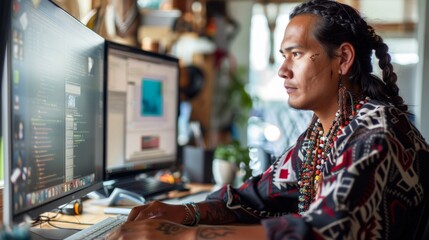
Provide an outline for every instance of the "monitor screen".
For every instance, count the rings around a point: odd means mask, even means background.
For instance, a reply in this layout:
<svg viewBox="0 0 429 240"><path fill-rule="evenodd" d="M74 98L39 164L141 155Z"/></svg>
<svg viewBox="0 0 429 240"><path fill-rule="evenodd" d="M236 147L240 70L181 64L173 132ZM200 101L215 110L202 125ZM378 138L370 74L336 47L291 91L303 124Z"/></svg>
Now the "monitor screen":
<svg viewBox="0 0 429 240"><path fill-rule="evenodd" d="M104 39L69 15L51 1L40 1L23 0L14 2L9 12L11 20L5 67L6 86L3 90L3 124L5 163L4 219L6 224L18 223L24 216L37 217L41 212L49 211L101 187L104 177L103 147L104 131Z"/></svg>
<svg viewBox="0 0 429 240"><path fill-rule="evenodd" d="M106 167L107 179L115 179L123 175L128 176L132 173L139 173L149 170L162 168L176 163L178 147L177 142L177 126L179 99L178 91L179 71L178 59L170 56L145 51L140 49L111 42L106 42L105 62L107 82L106 115L106 156L107 162Z"/></svg>

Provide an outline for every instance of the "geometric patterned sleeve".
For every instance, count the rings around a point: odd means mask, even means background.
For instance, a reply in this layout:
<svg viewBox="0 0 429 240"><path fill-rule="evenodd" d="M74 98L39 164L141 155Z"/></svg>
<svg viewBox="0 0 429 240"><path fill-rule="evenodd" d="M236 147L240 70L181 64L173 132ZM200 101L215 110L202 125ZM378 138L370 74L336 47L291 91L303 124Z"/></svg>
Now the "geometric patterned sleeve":
<svg viewBox="0 0 429 240"><path fill-rule="evenodd" d="M229 185L224 186L220 189L207 197L207 200L217 199L225 202L227 207L234 212L237 217L238 221L245 223L259 223L261 219L281 216L289 213L293 213L297 212L298 199L297 182L297 172L299 172L300 161L298 160L302 157L296 145L290 148L263 173L260 175L252 177L247 180L238 188L234 188ZM298 139L298 146L304 135Z"/></svg>
<svg viewBox="0 0 429 240"><path fill-rule="evenodd" d="M406 115L393 108L381 108L376 105L368 104L350 124L338 139L336 145L324 170L321 190L306 212L302 216L297 214L290 214L279 217L262 220L268 239L404 239L412 233L411 225L418 216L421 207L424 194L420 176L427 174L429 169L420 169L420 161L429 161L428 145L420 134L408 120Z"/></svg>

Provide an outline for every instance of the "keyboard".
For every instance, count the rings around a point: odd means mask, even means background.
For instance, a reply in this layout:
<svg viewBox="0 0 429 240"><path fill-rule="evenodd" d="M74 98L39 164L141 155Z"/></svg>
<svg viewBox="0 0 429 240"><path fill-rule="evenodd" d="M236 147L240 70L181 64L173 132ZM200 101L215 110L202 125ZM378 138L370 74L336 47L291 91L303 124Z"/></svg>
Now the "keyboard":
<svg viewBox="0 0 429 240"><path fill-rule="evenodd" d="M151 177L143 178L138 179L132 178L127 178L114 180L112 184L105 185L104 190L107 194L111 194L115 188L119 188L127 190L138 194L144 197L148 200L155 196L175 190L182 190L186 187L182 184L175 184L163 182Z"/></svg>
<svg viewBox="0 0 429 240"><path fill-rule="evenodd" d="M93 239L103 239L107 234L111 232L122 224L126 221L128 216L124 215L119 215L116 217L109 217L101 221L82 230L64 239L67 240L72 240Z"/></svg>

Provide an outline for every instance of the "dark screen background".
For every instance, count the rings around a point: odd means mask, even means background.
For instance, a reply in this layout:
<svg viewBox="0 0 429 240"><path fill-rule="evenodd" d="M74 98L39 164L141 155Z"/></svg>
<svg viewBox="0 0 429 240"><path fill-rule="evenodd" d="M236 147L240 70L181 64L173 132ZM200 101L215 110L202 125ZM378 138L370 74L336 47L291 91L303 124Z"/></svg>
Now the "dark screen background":
<svg viewBox="0 0 429 240"><path fill-rule="evenodd" d="M94 183L94 179L83 177L95 175L95 181L102 181L103 141L103 75L104 39L96 34L49 1L14 1L18 6L11 11L12 21L10 48L10 77L11 97L12 151L12 178L15 169L21 169L19 177L15 180L13 197L17 205L14 210L20 212L32 206L39 205L70 192L64 184L70 182L70 188L74 191Z"/></svg>

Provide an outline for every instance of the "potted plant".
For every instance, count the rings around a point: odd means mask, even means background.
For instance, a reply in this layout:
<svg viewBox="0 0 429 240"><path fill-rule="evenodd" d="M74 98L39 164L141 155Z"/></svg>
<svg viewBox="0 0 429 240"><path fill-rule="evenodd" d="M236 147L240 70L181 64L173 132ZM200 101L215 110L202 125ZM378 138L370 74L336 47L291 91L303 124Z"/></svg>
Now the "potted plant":
<svg viewBox="0 0 429 240"><path fill-rule="evenodd" d="M238 125L242 126L246 126L249 116L250 110L252 109L253 103L252 97L250 95L247 91L245 82L246 70L245 68L239 68L234 71L231 71L230 76L230 83L227 92L228 100L229 98L228 105L233 106L235 114L235 118L234 120Z"/></svg>
<svg viewBox="0 0 429 240"><path fill-rule="evenodd" d="M248 148L242 147L238 141L234 141L229 144L224 144L217 146L214 152L213 169L213 176L217 185L233 184L237 181L236 176L238 175L244 179L238 179L240 180L246 179L251 176L251 169L249 168L249 164L250 160Z"/></svg>

